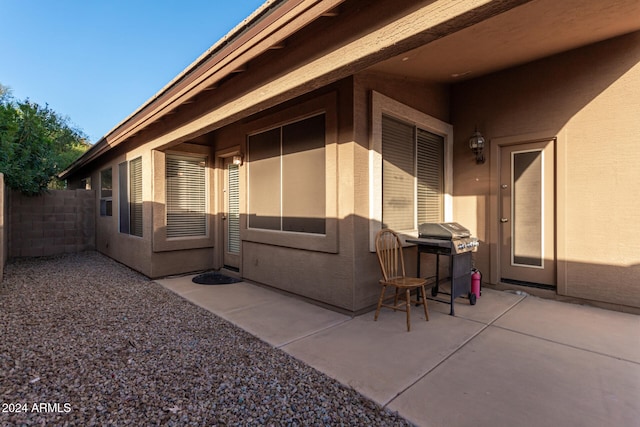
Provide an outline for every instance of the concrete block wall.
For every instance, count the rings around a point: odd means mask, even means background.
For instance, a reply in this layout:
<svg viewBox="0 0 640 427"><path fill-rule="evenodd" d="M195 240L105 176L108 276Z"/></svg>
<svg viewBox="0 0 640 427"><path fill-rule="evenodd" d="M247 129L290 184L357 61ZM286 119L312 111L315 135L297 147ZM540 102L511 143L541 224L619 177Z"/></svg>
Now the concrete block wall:
<svg viewBox="0 0 640 427"><path fill-rule="evenodd" d="M10 229L8 251L9 258L47 256L91 250L95 250L95 225L96 195L95 190L52 190L42 195L29 197L11 190L9 201L9 225Z"/></svg>
<svg viewBox="0 0 640 427"><path fill-rule="evenodd" d="M7 205L7 189L4 180L4 175L0 172L0 282L2 282L4 269L8 255L8 233L7 226L8 222L7 220L8 216Z"/></svg>

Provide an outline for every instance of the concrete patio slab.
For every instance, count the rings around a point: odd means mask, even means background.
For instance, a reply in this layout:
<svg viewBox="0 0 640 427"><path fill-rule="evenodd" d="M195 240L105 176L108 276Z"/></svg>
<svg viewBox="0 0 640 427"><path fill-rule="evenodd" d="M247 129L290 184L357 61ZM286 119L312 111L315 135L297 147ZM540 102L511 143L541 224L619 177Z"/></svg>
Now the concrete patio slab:
<svg viewBox="0 0 640 427"><path fill-rule="evenodd" d="M356 317L346 316L272 290L245 282L221 286L204 286L191 283L191 276L156 281L187 299L222 317L384 406L397 412L418 426L598 426L603 425L636 426L640 415L637 399L640 393L640 316L486 289L474 307L464 297L456 300L456 316L449 316L449 304L428 300L430 321L426 322L420 306L412 308L411 332L406 332L405 313L384 309L376 323L372 312Z"/></svg>
<svg viewBox="0 0 640 427"><path fill-rule="evenodd" d="M472 306L467 298L461 297L456 299L454 303L455 313L456 317L462 318L479 322L485 324L489 324L501 316L523 299L526 295L493 290L491 289L483 289L481 297L477 299L476 304ZM449 314L450 310L450 305L444 302L428 300L428 306L430 310L439 312L445 314ZM438 299L446 299L450 297L443 295L439 295Z"/></svg>
<svg viewBox="0 0 640 427"><path fill-rule="evenodd" d="M351 320L349 316L325 309L285 295L274 294L279 297L274 301L254 305L227 313L225 318L243 329L276 347L281 347L289 343Z"/></svg>
<svg viewBox="0 0 640 427"><path fill-rule="evenodd" d="M496 321L495 325L506 329L518 331L530 335L627 360L640 363L640 316L631 314L611 311L588 306L571 304L534 297L528 297L523 302Z"/></svg>
<svg viewBox="0 0 640 427"><path fill-rule="evenodd" d="M349 320L351 316L344 315L262 287L243 282L227 285L199 285L191 282L193 275L176 278L156 280L163 286L177 293L186 299L216 314L276 347L280 347L290 342Z"/></svg>
<svg viewBox="0 0 640 427"><path fill-rule="evenodd" d="M202 285L191 282L194 276L183 276L185 277L156 280L156 282L182 296L188 300L221 316L226 318L226 314L234 311L271 302L279 301L283 298L290 298L270 290L244 282L237 283L226 285Z"/></svg>
<svg viewBox="0 0 640 427"><path fill-rule="evenodd" d="M190 275L188 276L172 277L161 279L155 280L155 282L172 291L182 296L194 290L200 289L203 286L193 282L192 279L197 275Z"/></svg>
<svg viewBox="0 0 640 427"><path fill-rule="evenodd" d="M424 314L417 310L412 310L411 332L406 331L405 313L385 310L380 313L378 321L373 320L373 312L355 318L351 321L284 346L283 350L328 375L352 387L360 393L377 402L384 405L440 363L453 352L479 332L484 327L479 323L470 321L436 312L430 312L430 322L424 321Z"/></svg>
<svg viewBox="0 0 640 427"><path fill-rule="evenodd" d="M392 402L388 407L398 412L417 425L454 427L459 426L487 427L504 426L601 426L605 425L628 426L636 425L640 415L638 400L640 393L640 365L530 336L490 326L428 375Z"/></svg>

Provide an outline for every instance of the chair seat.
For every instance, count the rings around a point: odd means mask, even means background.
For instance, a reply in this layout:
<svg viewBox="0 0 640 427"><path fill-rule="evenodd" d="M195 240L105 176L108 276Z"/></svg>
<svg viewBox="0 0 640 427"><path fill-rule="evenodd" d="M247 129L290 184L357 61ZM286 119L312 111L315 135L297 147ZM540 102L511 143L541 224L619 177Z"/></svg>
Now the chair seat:
<svg viewBox="0 0 640 427"><path fill-rule="evenodd" d="M397 277L399 278L394 278L387 280L381 279L380 282L381 284L389 286L394 286L400 288L414 288L426 285L427 280L422 278L404 277Z"/></svg>

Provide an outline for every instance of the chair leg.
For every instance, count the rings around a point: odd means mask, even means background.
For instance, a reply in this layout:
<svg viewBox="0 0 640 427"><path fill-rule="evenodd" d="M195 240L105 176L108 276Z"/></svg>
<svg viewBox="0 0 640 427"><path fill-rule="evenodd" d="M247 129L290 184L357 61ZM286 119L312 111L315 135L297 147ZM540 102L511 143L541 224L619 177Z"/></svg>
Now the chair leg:
<svg viewBox="0 0 640 427"><path fill-rule="evenodd" d="M386 285L383 285L381 295L380 295L377 307L374 318L374 321L378 321L377 320L383 301L386 288Z"/></svg>
<svg viewBox="0 0 640 427"><path fill-rule="evenodd" d="M410 332L410 308L411 302L410 293L410 289L407 289L406 292L406 306L407 326L407 331Z"/></svg>
<svg viewBox="0 0 640 427"><path fill-rule="evenodd" d="M397 286L395 289L394 307L394 313L396 310L395 306L396 307L398 306L399 294L399 289Z"/></svg>
<svg viewBox="0 0 640 427"><path fill-rule="evenodd" d="M422 295L422 303L424 307L424 311L426 319L426 321L429 321L429 317L428 313L427 302L424 284L422 287L421 285Z"/></svg>

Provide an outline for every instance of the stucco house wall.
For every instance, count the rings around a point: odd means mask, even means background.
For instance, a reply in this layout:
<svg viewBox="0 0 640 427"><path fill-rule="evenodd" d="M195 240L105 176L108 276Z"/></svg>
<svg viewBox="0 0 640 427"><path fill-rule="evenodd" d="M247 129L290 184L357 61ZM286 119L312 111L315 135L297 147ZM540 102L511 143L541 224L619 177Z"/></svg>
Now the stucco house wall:
<svg viewBox="0 0 640 427"><path fill-rule="evenodd" d="M474 165L467 144L476 124L488 140L520 136L525 140L532 135L557 136L557 222L558 294L634 307L640 307L640 250L640 200L637 196L637 184L640 180L640 150L636 140L640 130L640 33L636 32L477 79L452 86L452 120L456 129L454 205L460 222L469 226L483 243L476 256L480 269L496 284L498 279L494 261L495 227L498 219L491 191L498 183L492 181L491 170L495 166L497 151L495 144L488 149L487 162L482 165Z"/></svg>
<svg viewBox="0 0 640 427"><path fill-rule="evenodd" d="M638 133L639 43L638 32L519 66L513 64L525 62L509 37L517 33L533 49L547 26L554 27L569 7L544 0L503 0L484 3L404 0L393 2L356 0L295 2L273 1L274 7L199 58L191 67L106 136L68 173L71 188L88 175L99 193L100 171L109 166L113 171L113 217L97 217L96 245L100 251L152 277L223 267L221 186L223 159L235 154L247 155L247 135L322 109L326 112L326 234L309 235L258 230L247 227L248 158L240 168L241 249L239 276L354 313L375 305L379 291L377 259L371 249L372 205L372 156L374 93L450 127L453 138L445 196L450 204L446 217L470 228L483 244L474 257L486 283L498 284L497 240L496 162L499 140L537 136L557 138L556 255L558 262L558 294L639 308L638 288L631 284L638 275L638 201L632 195L639 150L632 140ZM166 239L165 158L175 152L207 156L208 235L197 239ZM144 230L141 238L118 232L118 164L142 157ZM468 47L478 36L494 64L493 74L468 77L456 47L474 55ZM487 138L486 163L477 166L467 144L476 125ZM584 28L570 21L563 41L584 40ZM620 34L635 26L626 22L618 29L619 15L603 18L609 30ZM522 20L524 3L544 26L530 27ZM600 22L596 3L590 3L582 19ZM416 270L415 247L405 249L409 272ZM610 205L625 211L611 216ZM451 71L462 71L459 84ZM540 43L558 49L548 38ZM422 260L426 272L433 260ZM503 45L512 49L494 55ZM631 1L622 5L634 11ZM602 245L612 240L619 246Z"/></svg>
<svg viewBox="0 0 640 427"><path fill-rule="evenodd" d="M379 296L379 285L380 271L376 255L371 251L370 238L370 158L372 106L372 92L374 91L391 98L409 107L446 122L450 121L450 98L449 85L406 78L371 71L365 71L354 75L354 109L355 115L354 176L355 190L353 194L354 200L354 219L356 227L354 246L355 250L354 260L355 264L354 289L357 310L366 309L376 304ZM404 250L408 274L416 274L416 259L415 248L408 248ZM427 257L421 257L424 263L422 271L429 271L433 266L433 260ZM442 261L446 269L447 257L442 257Z"/></svg>

